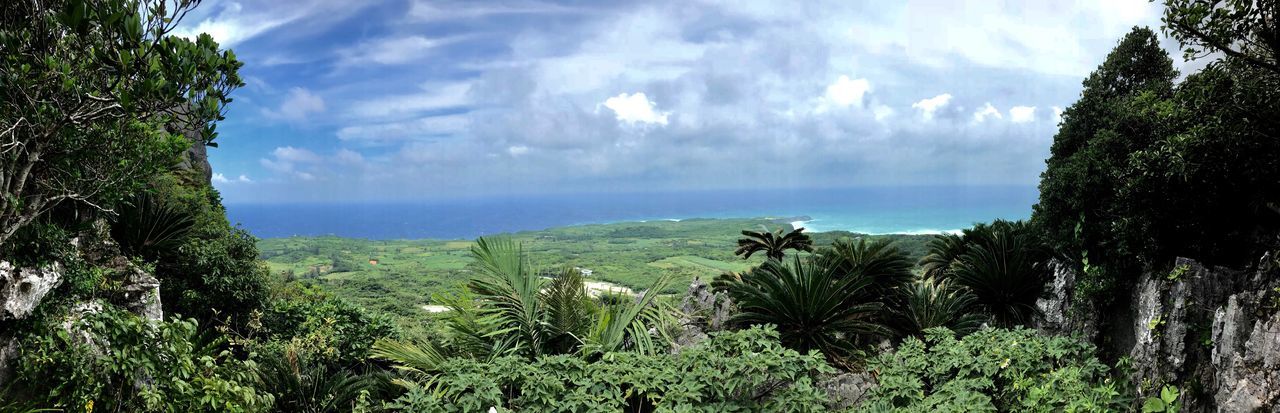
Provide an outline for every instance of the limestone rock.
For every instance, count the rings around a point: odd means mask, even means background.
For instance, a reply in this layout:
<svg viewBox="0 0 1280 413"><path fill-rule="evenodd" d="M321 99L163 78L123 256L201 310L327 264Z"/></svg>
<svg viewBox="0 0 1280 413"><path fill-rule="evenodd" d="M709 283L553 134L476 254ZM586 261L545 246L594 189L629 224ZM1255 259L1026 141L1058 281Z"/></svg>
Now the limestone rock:
<svg viewBox="0 0 1280 413"><path fill-rule="evenodd" d="M864 400L870 390L877 385L875 380L868 372L846 372L835 376L819 383L818 387L823 389L828 395L831 404L827 407L833 411L841 411L857 405Z"/></svg>
<svg viewBox="0 0 1280 413"><path fill-rule="evenodd" d="M21 319L25 318L36 308L46 295L60 284L62 280L62 269L60 265L55 264L41 268L15 268L10 262L0 262L0 320Z"/></svg>
<svg viewBox="0 0 1280 413"><path fill-rule="evenodd" d="M677 349L697 344L708 337L707 333L724 330L733 311L731 300L724 294L713 291L711 287L699 279L695 279L691 284L680 306L681 313L680 322L681 330L674 336L675 344Z"/></svg>
<svg viewBox="0 0 1280 413"><path fill-rule="evenodd" d="M1079 335L1086 340L1095 340L1098 335L1097 319L1090 317L1075 316L1073 306L1075 299L1076 271L1070 263L1054 260L1049 265L1053 275L1048 287L1049 291L1044 298L1037 300L1037 305L1043 316L1036 322L1036 328L1042 332L1049 334L1064 335ZM1094 311L1083 311L1088 314Z"/></svg>

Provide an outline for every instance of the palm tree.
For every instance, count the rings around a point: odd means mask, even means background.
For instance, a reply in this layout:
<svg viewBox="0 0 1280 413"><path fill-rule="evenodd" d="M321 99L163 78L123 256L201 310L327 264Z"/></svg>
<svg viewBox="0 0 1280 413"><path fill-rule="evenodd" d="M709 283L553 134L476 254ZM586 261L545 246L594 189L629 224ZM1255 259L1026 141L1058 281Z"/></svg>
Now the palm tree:
<svg viewBox="0 0 1280 413"><path fill-rule="evenodd" d="M897 315L896 327L902 335L922 337L925 330L936 327L946 327L961 337L979 329L985 317L977 311L976 304L977 298L966 289L951 287L947 282L928 277L913 283L903 290L902 305L894 310Z"/></svg>
<svg viewBox="0 0 1280 413"><path fill-rule="evenodd" d="M813 252L813 241L808 235L803 233L804 228L796 228L784 235L781 229L774 231L754 231L744 230L740 233L745 237L738 240L738 245L734 255L741 255L745 259L750 258L754 253L763 251L769 259L781 261L785 256L785 251L790 249L800 251Z"/></svg>
<svg viewBox="0 0 1280 413"><path fill-rule="evenodd" d="M740 311L731 318L731 323L743 326L772 324L778 329L783 345L800 351L819 350L834 362L841 362L851 355L861 336L879 336L887 332L886 328L874 320L884 307L880 302L860 300L864 292L874 282L874 278L857 274L842 274L836 266L823 265L825 261L796 257L788 265L776 260L769 260L739 280L727 280L726 289Z"/></svg>

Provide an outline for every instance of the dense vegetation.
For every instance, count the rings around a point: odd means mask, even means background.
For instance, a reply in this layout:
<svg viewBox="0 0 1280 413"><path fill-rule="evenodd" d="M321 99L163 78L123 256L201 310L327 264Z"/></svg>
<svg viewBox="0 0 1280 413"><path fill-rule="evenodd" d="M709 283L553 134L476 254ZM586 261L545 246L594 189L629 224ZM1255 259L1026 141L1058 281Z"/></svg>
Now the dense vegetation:
<svg viewBox="0 0 1280 413"><path fill-rule="evenodd" d="M1275 1L1169 0L1165 28L1194 55L1215 51L1222 56L1181 81L1151 30L1136 27L1086 81L1080 100L1066 110L1044 175L1033 221L981 223L961 234L927 238L768 230L769 220L710 220L582 226L467 241L361 241L320 238L263 241L228 223L218 194L193 153L212 145L230 91L240 85L236 56L203 35L193 41L168 34L198 1L52 0L0 4L0 139L0 198L0 258L11 264L57 271L63 278L29 315L0 319L0 354L13 360L0 375L0 410L127 411L779 411L1119 411L1177 411L1179 392L1166 386L1159 396L1134 401L1123 362L1108 367L1088 343L1027 330L1041 315L1035 301L1044 297L1051 259L1079 266L1083 304L1108 310L1145 268L1159 267L1175 254L1236 266L1277 245L1280 184L1280 42ZM696 276L712 282L727 321L717 327L675 307L685 282ZM860 405L840 407L824 383L857 374L876 382ZM643 291L635 294L589 288L593 276ZM430 317L416 307L429 301L449 310ZM164 316L146 293L158 283Z"/></svg>
<svg viewBox="0 0 1280 413"><path fill-rule="evenodd" d="M1276 2L1213 2L1169 1L1165 17L1168 32L1185 45L1188 57L1214 52L1225 54L1179 82L1170 57L1160 48L1154 32L1138 27L1126 36L1098 69L1085 80L1081 99L1066 109L1040 184L1041 198L1033 218L1055 250L1066 255L1083 271L1082 304L1109 307L1116 297L1125 297L1141 270L1167 270L1176 255L1215 264L1243 266L1277 245L1276 233L1280 228L1280 186L1280 79L1274 61L1280 46L1276 36Z"/></svg>
<svg viewBox="0 0 1280 413"><path fill-rule="evenodd" d="M745 229L790 227L771 219L688 219L680 221L655 221L573 226L509 234L510 239L519 242L533 265L543 268L578 267L591 272L583 276L589 281L606 282L636 291L644 289L664 275L672 279L663 293L680 295L695 277L707 281L726 271L740 272L764 261L759 255L745 260L734 255L739 232ZM432 296L449 292L466 283L475 272L469 252L472 242L457 240L369 240L327 237L292 237L260 240L257 245L272 272L319 286L366 308L393 314L410 323L423 323L430 314L422 310L422 305L443 305ZM932 237L927 235L864 235L833 231L810 235L817 246L829 245L837 239L862 237L891 240L913 260L926 254L926 245Z"/></svg>

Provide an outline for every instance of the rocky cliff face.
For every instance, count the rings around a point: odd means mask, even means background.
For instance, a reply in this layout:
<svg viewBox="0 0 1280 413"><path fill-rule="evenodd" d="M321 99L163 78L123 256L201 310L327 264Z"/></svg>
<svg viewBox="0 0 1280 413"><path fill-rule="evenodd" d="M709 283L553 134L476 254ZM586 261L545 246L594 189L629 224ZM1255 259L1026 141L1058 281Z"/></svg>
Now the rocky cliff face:
<svg viewBox="0 0 1280 413"><path fill-rule="evenodd" d="M1120 312L1072 311L1070 306L1076 274L1067 265L1056 266L1050 297L1038 303L1045 314L1040 329L1052 333L1081 333L1114 353L1132 358L1134 380L1142 397L1150 396L1165 384L1173 384L1183 391L1185 411L1280 412L1280 271L1273 256L1264 256L1255 270L1243 271L1219 267L1209 268L1189 259L1181 258L1176 261L1174 270L1166 274L1146 274L1136 286L1128 300L1128 308ZM1096 328L1104 317L1112 327L1101 333Z"/></svg>

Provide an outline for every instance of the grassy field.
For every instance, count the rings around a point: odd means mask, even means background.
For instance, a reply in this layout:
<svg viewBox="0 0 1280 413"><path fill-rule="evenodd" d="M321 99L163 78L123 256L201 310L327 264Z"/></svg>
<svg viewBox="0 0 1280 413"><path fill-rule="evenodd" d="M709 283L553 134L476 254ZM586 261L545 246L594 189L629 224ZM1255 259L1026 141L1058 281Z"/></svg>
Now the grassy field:
<svg viewBox="0 0 1280 413"><path fill-rule="evenodd" d="M694 277L708 279L725 271L743 271L760 262L761 257L744 260L732 254L742 229L791 228L783 220L761 219L693 219L680 221L656 221L574 226L504 235L520 241L536 266L550 270L566 265L591 270L588 279L612 283L642 291L661 275L670 274L677 278L668 293L682 292ZM292 237L260 240L259 249L274 274L286 274L318 284L337 295L368 308L414 319L424 316L421 306L431 304L431 295L458 288L468 277L472 242L468 240L370 240L331 237ZM915 258L921 256L929 236L913 235L886 235L891 239ZM845 232L813 233L817 245L825 245L838 238L864 236Z"/></svg>

